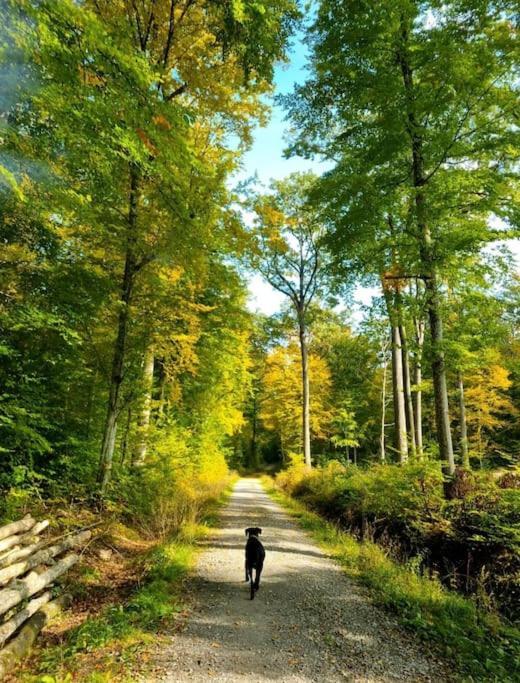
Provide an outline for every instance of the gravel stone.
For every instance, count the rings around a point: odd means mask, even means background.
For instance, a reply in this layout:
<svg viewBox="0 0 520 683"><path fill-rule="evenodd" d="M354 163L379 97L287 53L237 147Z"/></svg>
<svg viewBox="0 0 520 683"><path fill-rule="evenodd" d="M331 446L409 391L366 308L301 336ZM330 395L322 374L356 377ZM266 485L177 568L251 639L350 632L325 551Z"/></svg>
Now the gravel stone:
<svg viewBox="0 0 520 683"><path fill-rule="evenodd" d="M270 499L257 479L240 479L220 519L220 526L214 538L204 541L205 551L200 556L192 587L191 609L178 631L158 654L156 669L167 673L155 679L165 683L215 681L225 683L281 681L285 683L345 683L426 682L445 682L454 680L443 662L428 651L428 647L400 628L384 610L372 604L366 591L346 577L337 564L325 555L279 506ZM260 526L263 530L261 538L266 549L266 560L260 589L253 601L249 600L249 586L244 581L245 527Z"/></svg>

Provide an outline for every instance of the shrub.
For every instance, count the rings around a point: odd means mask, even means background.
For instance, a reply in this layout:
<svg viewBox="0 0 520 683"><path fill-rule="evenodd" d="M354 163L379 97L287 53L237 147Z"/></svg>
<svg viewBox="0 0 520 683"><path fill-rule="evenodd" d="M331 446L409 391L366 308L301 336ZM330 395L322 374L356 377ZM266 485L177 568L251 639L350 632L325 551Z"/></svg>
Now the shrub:
<svg viewBox="0 0 520 683"><path fill-rule="evenodd" d="M173 424L166 439L163 434L160 441L154 445L154 449L149 455L146 466L135 471L122 482L122 492L127 512L132 522L150 537L164 538L179 531L182 527L196 523L209 501L217 499L230 482L230 478L223 454L215 444L197 444L203 452L197 451L189 440L188 435Z"/></svg>
<svg viewBox="0 0 520 683"><path fill-rule="evenodd" d="M481 604L499 608L508 618L517 619L520 577L520 490L516 488L501 488L489 473L468 474L457 478L457 491L466 495L447 501L444 497L443 477L439 464L434 462L412 462L405 465L375 465L365 470L333 461L324 466L310 470L296 466L279 474L276 480L277 487L303 501L308 506L362 538L370 538L383 545L394 557L414 564L420 571L439 576L445 585L477 596Z"/></svg>

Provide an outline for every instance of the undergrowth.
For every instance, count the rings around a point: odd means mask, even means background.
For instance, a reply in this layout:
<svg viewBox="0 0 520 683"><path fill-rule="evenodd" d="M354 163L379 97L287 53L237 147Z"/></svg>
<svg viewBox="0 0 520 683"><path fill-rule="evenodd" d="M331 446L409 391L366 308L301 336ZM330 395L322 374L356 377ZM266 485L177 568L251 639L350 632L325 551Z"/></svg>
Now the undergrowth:
<svg viewBox="0 0 520 683"><path fill-rule="evenodd" d="M230 494L230 488L209 506L200 521L183 525L176 535L155 546L144 558L144 577L125 603L108 605L98 614L65 632L59 643L41 649L35 662L38 673L27 674L21 679L33 683L67 683L72 680L93 683L108 683L115 680L122 681L135 681L131 673L138 664L139 670L146 670L151 657L150 646L165 636L179 614L184 608L184 584L194 564L197 552L197 541L209 534L218 516L218 510Z"/></svg>
<svg viewBox="0 0 520 683"><path fill-rule="evenodd" d="M456 666L463 681L474 681L517 682L520 678L520 634L519 630L502 622L497 616L478 609L473 601L443 587L439 582L417 574L413 571L413 567L401 565L389 558L381 547L369 541L361 542L335 525L309 510L301 503L275 488L271 479L266 477L263 481L268 493L288 510L325 550L341 564L346 573L368 587L375 602L392 610L404 625L412 630L426 641L436 643L439 648Z"/></svg>

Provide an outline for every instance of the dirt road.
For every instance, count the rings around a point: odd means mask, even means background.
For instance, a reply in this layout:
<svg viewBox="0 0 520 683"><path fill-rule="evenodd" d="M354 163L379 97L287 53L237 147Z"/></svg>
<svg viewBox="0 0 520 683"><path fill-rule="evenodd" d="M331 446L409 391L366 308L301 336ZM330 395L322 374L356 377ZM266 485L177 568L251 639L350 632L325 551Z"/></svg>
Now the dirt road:
<svg viewBox="0 0 520 683"><path fill-rule="evenodd" d="M293 683L350 681L363 682L407 681L448 681L449 677L441 662L428 655L428 648L403 631L384 611L373 605L364 590L349 580L335 563L325 555L265 493L258 480L240 479L221 518L221 527L200 557L193 589L193 608L182 630L160 654L161 664L169 671L163 680L172 683L187 681L253 682L278 681ZM255 600L249 600L248 584L244 583L244 529L249 526L261 526L267 554L261 588Z"/></svg>

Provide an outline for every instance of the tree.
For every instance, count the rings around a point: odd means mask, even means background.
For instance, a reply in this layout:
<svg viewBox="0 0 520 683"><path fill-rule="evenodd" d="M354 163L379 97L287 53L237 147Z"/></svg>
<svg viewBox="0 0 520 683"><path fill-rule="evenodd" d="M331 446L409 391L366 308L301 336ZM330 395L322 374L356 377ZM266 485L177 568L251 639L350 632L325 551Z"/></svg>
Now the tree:
<svg viewBox="0 0 520 683"><path fill-rule="evenodd" d="M303 388L301 380L301 354L295 341L291 340L287 347L278 345L268 354L262 380L260 417L263 425L267 430L274 431L279 435L283 461L287 458L289 452L297 450L302 451L301 411ZM309 358L310 395L311 399L309 429L312 438L324 438L330 431L330 422L332 415L330 400L331 378L327 363L317 355L311 354Z"/></svg>
<svg viewBox="0 0 520 683"><path fill-rule="evenodd" d="M332 422L333 434L330 441L336 446L346 449L346 461L349 462L349 448L353 447L355 450L359 445L359 441L357 437L358 433L358 428L351 405L350 400L346 399L336 410ZM356 457L353 462L356 464Z"/></svg>
<svg viewBox="0 0 520 683"><path fill-rule="evenodd" d="M297 14L293 3L264 3L238 8L235 3L145 2L139 4L102 2L75 3L69 0L36 3L9 1L8 39L15 50L1 53L14 60L18 83L2 100L2 142L16 186L6 182L0 187L2 244L6 244L8 265L2 276L1 326L8 331L0 372L11 388L1 407L10 467L22 466L40 478L43 471L56 483L56 470L69 468L75 480L92 489L94 450L102 443L96 486L103 496L110 482L118 439L139 464L157 461L157 426L170 430L171 407L201 367L195 367L205 345L200 340L201 329L209 340L218 326L215 316L207 330L201 321L209 312L204 297L223 309L229 297L243 308L243 286L222 263L238 247L239 231L226 181L250 140L251 126L268 111L261 97L269 91L274 60L283 59L287 39ZM222 368L205 379L228 387L231 396L208 402L213 417L196 425L195 409L182 427L200 436L212 432L215 458L222 462L226 439L241 421L238 387ZM247 333L242 331L228 338L242 372ZM23 367L18 361L27 333L39 337ZM193 47L192 34L196 30L202 39ZM117 427L124 414L125 422L123 437ZM22 203L17 187L31 200ZM219 395L212 386L208 396Z"/></svg>
<svg viewBox="0 0 520 683"><path fill-rule="evenodd" d="M515 213L511 201L514 166L512 150L519 130L512 124L516 97L513 81L515 8L513 2L496 3L476 1L460 3L386 2L374 4L322 1L310 33L312 43L311 78L285 100L297 130L293 151L305 154L320 153L336 165L323 179L330 220L338 232L362 211L380 224L396 211L405 217L407 243L414 251L414 275L423 281L429 322L431 363L434 389L437 435L441 457L448 473L454 472L441 314L445 269L451 255L503 237L488 220L494 215L513 222Z"/></svg>
<svg viewBox="0 0 520 683"><path fill-rule="evenodd" d="M484 363L472 373L466 384L465 393L465 402L467 417L468 433L466 437L468 442L468 450L473 452L481 464L489 444L489 436L515 415L516 411L507 393L511 385L507 369L499 364L496 351L490 350L483 359Z"/></svg>
<svg viewBox="0 0 520 683"><path fill-rule="evenodd" d="M463 466L470 467L470 449L481 463L486 451L485 424L489 429L488 434L499 426L504 426L507 422L506 414L515 415L515 409L508 396L509 383L508 372L504 366L499 348L507 337L507 333L503 318L503 304L495 295L496 290L504 287L504 281L511 267L511 259L501 254L492 254L478 261L473 257L469 257L456 274L451 276L451 286L447 296L445 317L446 323L446 349L452 370L451 374L452 384L458 387L460 460ZM487 386L493 376L497 380L493 389ZM471 405L470 416L468 412L468 388ZM479 431L479 438L474 434Z"/></svg>
<svg viewBox="0 0 520 683"><path fill-rule="evenodd" d="M255 263L263 276L274 288L289 298L295 314L297 323L301 357L302 389L302 438L304 459L307 466L311 468L310 407L310 391L308 345L308 320L309 306L325 282L325 261L319 247L321 227L312 211L306 204L306 194L314 179L312 175L295 174L282 181L273 183L271 187L272 193L254 198L258 244Z"/></svg>
<svg viewBox="0 0 520 683"><path fill-rule="evenodd" d="M119 33L127 20L133 31L126 39L132 44L133 52L143 56L154 73L153 89L156 111L152 119L172 132L177 127L168 117L168 107L183 113L188 120L196 113L209 120L213 114L208 106L208 99L218 96L220 101L219 111L214 113L243 138L247 131L247 118L255 114L255 96L265 91L272 77L272 62L282 56L294 9L290 2L281 6L264 3L262 12L251 12L249 7L224 4L220 6L209 3L203 8L189 0L180 8L174 0L128 5L114 8L113 3L93 3L92 9ZM129 164L128 230L117 337L115 341L107 416L101 451L100 486L103 494L110 475L119 407L119 393L122 380L129 307L135 278L145 263L154 257L153 252L140 257L135 254L139 217L145 197L147 176L153 174L164 151L144 128L138 128L137 132L151 159L147 164L133 160ZM192 188L186 188L187 192L182 198L192 220L197 210L192 205ZM253 107L242 112L236 105L236 94ZM193 26L203 39L194 50L192 39ZM181 97L189 87L193 92L193 101L184 103ZM186 160L179 168L179 157L173 161L177 172L184 171ZM188 177L193 176L192 170L196 162L194 158L188 162ZM217 121L217 129L222 128L222 123ZM181 101L180 106L175 105L178 97ZM221 78L215 77L221 71Z"/></svg>

